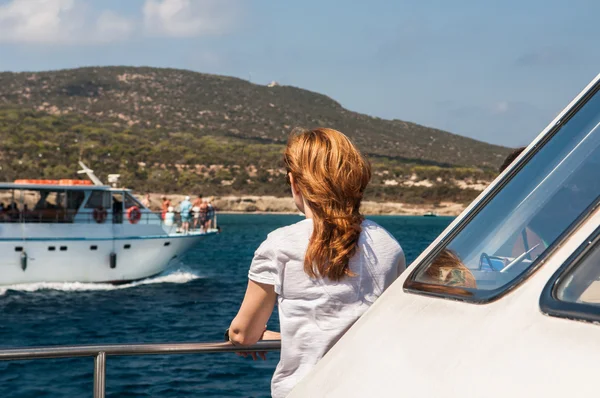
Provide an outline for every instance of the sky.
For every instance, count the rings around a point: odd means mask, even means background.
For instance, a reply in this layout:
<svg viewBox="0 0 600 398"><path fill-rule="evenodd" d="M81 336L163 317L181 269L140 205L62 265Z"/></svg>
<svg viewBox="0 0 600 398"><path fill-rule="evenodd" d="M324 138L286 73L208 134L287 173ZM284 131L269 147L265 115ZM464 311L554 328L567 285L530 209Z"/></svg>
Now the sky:
<svg viewBox="0 0 600 398"><path fill-rule="evenodd" d="M200 72L236 76L262 85L274 81L326 94L351 110L387 119L400 119L438 128L488 142L512 147L527 144L600 72L600 54L598 50L600 3L596 0L451 0L306 0L300 1L254 0L0 0L0 71L37 71L101 65L126 65L183 68Z"/></svg>

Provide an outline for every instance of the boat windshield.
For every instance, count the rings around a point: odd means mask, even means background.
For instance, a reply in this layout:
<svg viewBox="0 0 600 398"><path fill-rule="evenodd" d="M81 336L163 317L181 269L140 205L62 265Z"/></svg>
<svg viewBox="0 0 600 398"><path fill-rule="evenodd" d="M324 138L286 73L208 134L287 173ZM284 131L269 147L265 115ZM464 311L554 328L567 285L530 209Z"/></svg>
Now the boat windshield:
<svg viewBox="0 0 600 398"><path fill-rule="evenodd" d="M124 205L126 210L134 206L140 208L138 209L143 209L145 208L134 196L129 193L125 193L125 201Z"/></svg>
<svg viewBox="0 0 600 398"><path fill-rule="evenodd" d="M519 171L507 181L501 189L491 193L492 197L475 216L459 225L449 240L443 241L433 252L437 255L426 257L410 277L405 286L410 290L424 291L433 294L460 298L464 300L484 301L494 298L509 288L537 264L536 260L543 255L595 204L600 194L600 95L596 91L579 109L551 133L551 138L537 148L520 167Z"/></svg>

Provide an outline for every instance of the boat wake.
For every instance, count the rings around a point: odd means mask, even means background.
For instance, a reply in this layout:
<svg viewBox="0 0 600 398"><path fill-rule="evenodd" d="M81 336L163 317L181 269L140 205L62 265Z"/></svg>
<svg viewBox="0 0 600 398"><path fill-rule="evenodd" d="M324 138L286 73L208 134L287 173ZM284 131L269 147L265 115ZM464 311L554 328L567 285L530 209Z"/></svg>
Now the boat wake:
<svg viewBox="0 0 600 398"><path fill-rule="evenodd" d="M21 284L9 285L0 287L0 296L5 295L8 291L31 292L35 292L45 290L51 290L68 292L83 291L105 291L125 289L143 285L168 283L183 284L201 278L201 276L189 270L178 269L173 271L167 271L154 277L149 278L134 282L118 285L107 283L92 283L70 282L42 282L26 284Z"/></svg>

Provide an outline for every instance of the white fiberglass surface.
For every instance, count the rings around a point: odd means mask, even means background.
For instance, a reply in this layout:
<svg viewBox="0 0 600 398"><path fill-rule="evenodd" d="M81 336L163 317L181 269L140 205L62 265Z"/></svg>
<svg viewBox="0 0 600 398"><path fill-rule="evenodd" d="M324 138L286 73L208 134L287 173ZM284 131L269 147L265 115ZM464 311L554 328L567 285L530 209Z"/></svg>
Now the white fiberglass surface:
<svg viewBox="0 0 600 398"><path fill-rule="evenodd" d="M419 267L415 281L429 284L451 286L483 290L501 290L508 286L524 272L591 206L595 203L600 194L600 94L595 93L527 162L521 169L487 204L453 239L441 244L445 246L437 256Z"/></svg>

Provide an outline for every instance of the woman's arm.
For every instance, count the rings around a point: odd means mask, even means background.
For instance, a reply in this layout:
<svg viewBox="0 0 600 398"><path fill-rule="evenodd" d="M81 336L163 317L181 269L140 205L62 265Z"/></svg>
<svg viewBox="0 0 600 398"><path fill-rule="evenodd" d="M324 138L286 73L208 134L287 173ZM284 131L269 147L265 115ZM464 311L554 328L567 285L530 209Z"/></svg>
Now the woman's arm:
<svg viewBox="0 0 600 398"><path fill-rule="evenodd" d="M249 280L248 285L244 299L238 313L232 322L229 329L229 337L232 342L237 345L252 345L259 341L265 331L267 323L273 311L277 296L272 285L260 283Z"/></svg>

